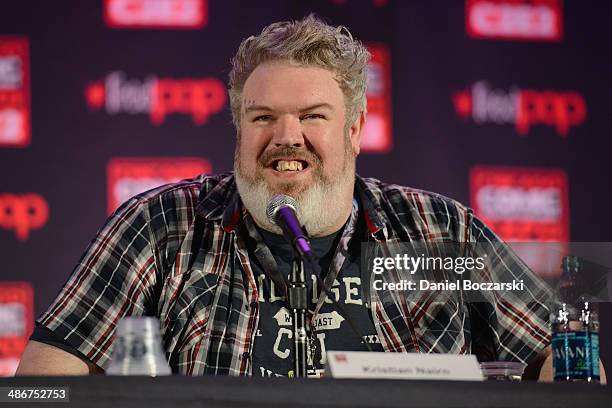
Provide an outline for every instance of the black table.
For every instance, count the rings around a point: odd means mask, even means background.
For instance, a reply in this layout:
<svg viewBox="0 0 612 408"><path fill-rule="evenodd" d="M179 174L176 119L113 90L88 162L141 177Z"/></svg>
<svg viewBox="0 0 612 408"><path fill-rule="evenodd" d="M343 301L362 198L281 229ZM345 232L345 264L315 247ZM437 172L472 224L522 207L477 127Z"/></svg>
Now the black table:
<svg viewBox="0 0 612 408"><path fill-rule="evenodd" d="M405 381L395 380L349 380L315 379L300 380L284 379L173 376L156 378L91 376L87 377L25 377L0 379L0 387L69 387L70 403L10 403L3 406L21 407L30 406L51 408L57 406L68 407L143 407L147 408L168 407L186 408L191 407L411 407L439 408L444 407L570 407L575 408L612 407L612 387L589 384L543 384L531 382L514 383L508 382Z"/></svg>

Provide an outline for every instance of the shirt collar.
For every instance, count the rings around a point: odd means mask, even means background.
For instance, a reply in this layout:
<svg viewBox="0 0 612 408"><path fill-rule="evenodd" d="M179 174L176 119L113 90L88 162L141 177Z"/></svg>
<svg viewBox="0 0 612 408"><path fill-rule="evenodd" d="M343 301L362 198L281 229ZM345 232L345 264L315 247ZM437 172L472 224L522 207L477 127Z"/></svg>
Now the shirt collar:
<svg viewBox="0 0 612 408"><path fill-rule="evenodd" d="M234 229L240 217L240 212L241 206L233 172L217 175L219 180L213 188L207 191L207 187L204 182L196 207L196 212L207 220L214 221L221 220L221 224L224 230L229 231Z"/></svg>
<svg viewBox="0 0 612 408"><path fill-rule="evenodd" d="M380 189L375 189L375 186L371 184L369 179L365 179L357 175L355 182L355 196L358 197L363 207L364 212L364 216L368 230L372 234L376 234L381 230L386 231L385 223L382 221L386 218L382 209Z"/></svg>

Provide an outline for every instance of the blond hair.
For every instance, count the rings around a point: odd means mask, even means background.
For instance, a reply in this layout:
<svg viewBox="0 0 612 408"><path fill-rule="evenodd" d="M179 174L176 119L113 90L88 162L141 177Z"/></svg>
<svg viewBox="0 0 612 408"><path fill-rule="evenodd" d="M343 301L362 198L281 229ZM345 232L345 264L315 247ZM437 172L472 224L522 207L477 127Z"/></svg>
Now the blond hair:
<svg viewBox="0 0 612 408"><path fill-rule="evenodd" d="M238 131L240 126L240 112L242 104L242 93L245 82L258 65L271 61L284 61L303 66L314 66L324 68L334 72L344 96L346 111L346 120L345 127L348 129L362 111L366 112L366 96L367 64L371 55L364 45L353 37L345 26L332 27L312 14L299 21L289 21L273 23L264 28L258 36L251 36L242 41L235 56L231 59L232 67L229 77L229 89L230 105L234 124Z"/></svg>

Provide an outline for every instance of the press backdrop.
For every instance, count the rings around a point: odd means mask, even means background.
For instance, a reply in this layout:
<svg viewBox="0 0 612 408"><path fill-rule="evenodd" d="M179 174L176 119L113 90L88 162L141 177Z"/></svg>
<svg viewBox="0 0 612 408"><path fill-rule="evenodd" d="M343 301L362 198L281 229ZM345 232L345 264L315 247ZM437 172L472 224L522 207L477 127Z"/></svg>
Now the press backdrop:
<svg viewBox="0 0 612 408"><path fill-rule="evenodd" d="M24 335L32 326L6 329L16 315L29 320L44 310L70 273L85 248L112 209L130 196L153 186L203 172L230 172L235 139L226 92L229 61L242 39L274 21L300 18L312 12L335 25L345 25L373 51L368 92L370 116L358 165L359 174L441 193L473 207L501 235L509 241L612 241L610 165L612 8L606 1L499 1L295 0L245 1L229 0L49 1L19 0L0 3L0 281L29 283L34 298L31 310L4 308L4 336ZM602 356L612 356L612 312L606 303L602 316ZM27 304L29 286L4 287L0 301Z"/></svg>

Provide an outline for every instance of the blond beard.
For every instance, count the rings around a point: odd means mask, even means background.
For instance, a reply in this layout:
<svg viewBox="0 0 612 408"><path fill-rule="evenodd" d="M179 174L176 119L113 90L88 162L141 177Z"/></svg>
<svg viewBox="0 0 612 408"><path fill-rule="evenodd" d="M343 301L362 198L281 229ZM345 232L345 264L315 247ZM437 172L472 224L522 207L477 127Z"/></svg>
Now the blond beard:
<svg viewBox="0 0 612 408"><path fill-rule="evenodd" d="M322 175L316 176L312 184L305 188L293 183L282 184L274 190L270 189L262 175L259 166L253 178L241 170L239 155L239 144L235 157L235 177L238 190L243 204L259 226L267 230L282 235L282 230L276 225L270 222L266 215L266 208L271 198L277 194L289 195L298 202L298 218L305 227L310 236L320 236L326 233L330 234L336 231L331 230L336 225L341 226L346 220L350 212L355 180L355 158L349 145L345 150L344 165L342 171L336 177L325 179Z"/></svg>

